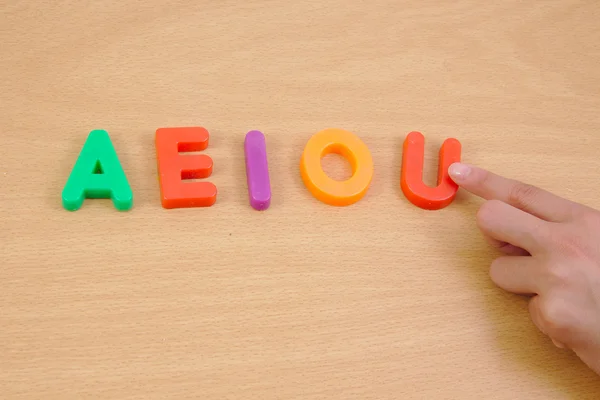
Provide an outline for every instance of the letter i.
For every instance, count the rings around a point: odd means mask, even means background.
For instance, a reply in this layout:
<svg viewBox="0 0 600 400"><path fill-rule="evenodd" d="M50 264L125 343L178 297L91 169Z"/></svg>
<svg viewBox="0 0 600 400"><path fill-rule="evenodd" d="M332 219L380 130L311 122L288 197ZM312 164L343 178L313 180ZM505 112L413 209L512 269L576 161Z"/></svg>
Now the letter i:
<svg viewBox="0 0 600 400"><path fill-rule="evenodd" d="M271 192L269 172L265 138L262 132L254 130L246 134L244 145L247 181L250 205L256 210L265 210L270 206Z"/></svg>

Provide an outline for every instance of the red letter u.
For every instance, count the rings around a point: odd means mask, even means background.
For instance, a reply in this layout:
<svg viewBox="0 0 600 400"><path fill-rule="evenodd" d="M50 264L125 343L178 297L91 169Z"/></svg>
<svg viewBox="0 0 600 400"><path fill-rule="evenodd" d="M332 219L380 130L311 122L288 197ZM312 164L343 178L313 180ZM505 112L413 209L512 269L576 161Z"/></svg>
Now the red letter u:
<svg viewBox="0 0 600 400"><path fill-rule="evenodd" d="M401 187L403 192L409 201L420 208L431 210L436 210L441 209L449 205L454 199L458 190L458 186L452 180L448 174L448 169L451 164L455 162L459 162L461 157L461 145L459 141L453 138L446 139L441 148L439 154L438 181L436 187L431 187L424 184L423 180L424 145L425 143L424 136L419 132L410 132L404 141L401 177Z"/></svg>

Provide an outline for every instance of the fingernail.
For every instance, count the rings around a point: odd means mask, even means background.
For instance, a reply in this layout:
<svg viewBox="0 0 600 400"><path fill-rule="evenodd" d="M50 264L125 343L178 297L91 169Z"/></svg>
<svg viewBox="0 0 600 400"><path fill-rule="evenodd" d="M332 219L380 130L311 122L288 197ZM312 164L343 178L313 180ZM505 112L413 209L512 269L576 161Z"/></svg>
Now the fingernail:
<svg viewBox="0 0 600 400"><path fill-rule="evenodd" d="M449 168L449 173L450 175L454 180L463 181L468 177L471 171L470 167L464 164L458 163L453 163Z"/></svg>
<svg viewBox="0 0 600 400"><path fill-rule="evenodd" d="M553 343L557 348L564 349L565 347L562 343L558 342L553 339L551 339Z"/></svg>

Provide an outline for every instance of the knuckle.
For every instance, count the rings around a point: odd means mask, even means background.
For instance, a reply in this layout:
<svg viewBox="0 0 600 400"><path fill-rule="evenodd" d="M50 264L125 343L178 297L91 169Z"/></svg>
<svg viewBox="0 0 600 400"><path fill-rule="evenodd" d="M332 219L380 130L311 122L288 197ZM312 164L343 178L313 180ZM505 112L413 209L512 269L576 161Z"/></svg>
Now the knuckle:
<svg viewBox="0 0 600 400"><path fill-rule="evenodd" d="M600 213L593 209L591 209L586 206L579 204L574 204L571 209L571 215L572 219L579 222L582 221L592 221L596 223L596 224L600 224Z"/></svg>
<svg viewBox="0 0 600 400"><path fill-rule="evenodd" d="M479 169L477 172L478 183L483 186L490 187L488 186L493 186L493 176L487 170Z"/></svg>
<svg viewBox="0 0 600 400"><path fill-rule="evenodd" d="M549 283L557 287L564 287L568 284L572 282L573 276L572 269L564 266L564 264L557 263L553 263L546 267L546 271Z"/></svg>
<svg viewBox="0 0 600 400"><path fill-rule="evenodd" d="M560 297L554 297L542 302L541 301L539 310L540 314L539 316L543 324L547 334L557 337L563 336L572 330L572 322L573 320L571 311L565 302Z"/></svg>
<svg viewBox="0 0 600 400"><path fill-rule="evenodd" d="M532 185L524 183L517 182L509 189L508 196L508 203L515 205L519 208L528 208L535 202L539 192L538 188Z"/></svg>
<svg viewBox="0 0 600 400"><path fill-rule="evenodd" d="M587 258L587 250L584 238L574 235L568 238L563 240L559 245L566 254L571 256Z"/></svg>
<svg viewBox="0 0 600 400"><path fill-rule="evenodd" d="M550 241L556 249L560 250L563 255L574 257L587 257L588 249L588 242L590 241L580 234L573 232L562 230L555 230L552 235Z"/></svg>
<svg viewBox="0 0 600 400"><path fill-rule="evenodd" d="M476 216L477 223L479 227L484 227L489 226L494 219L499 210L502 205L501 201L495 200L489 200L484 203L479 209Z"/></svg>

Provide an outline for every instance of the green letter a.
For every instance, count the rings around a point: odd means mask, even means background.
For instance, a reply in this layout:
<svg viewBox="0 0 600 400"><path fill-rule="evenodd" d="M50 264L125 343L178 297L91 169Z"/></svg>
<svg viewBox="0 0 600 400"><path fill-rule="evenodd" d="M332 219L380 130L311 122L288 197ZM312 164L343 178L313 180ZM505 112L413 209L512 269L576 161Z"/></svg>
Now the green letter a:
<svg viewBox="0 0 600 400"><path fill-rule="evenodd" d="M123 211L131 209L133 202L133 194L114 148L107 132L103 130L94 130L90 133L65 186L62 195L63 207L70 211L78 210L82 205L85 198L111 198L116 209Z"/></svg>

